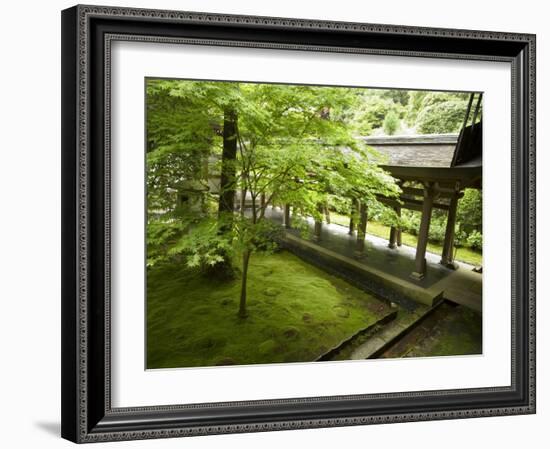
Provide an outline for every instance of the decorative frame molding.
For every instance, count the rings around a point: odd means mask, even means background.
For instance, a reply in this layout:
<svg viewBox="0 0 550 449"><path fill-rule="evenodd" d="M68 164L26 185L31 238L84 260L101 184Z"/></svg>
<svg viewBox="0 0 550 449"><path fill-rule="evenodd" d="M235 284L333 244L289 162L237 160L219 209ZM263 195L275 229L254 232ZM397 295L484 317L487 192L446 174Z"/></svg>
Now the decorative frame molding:
<svg viewBox="0 0 550 449"><path fill-rule="evenodd" d="M79 5L62 12L62 258L62 436L76 442L106 441L384 423L535 413L535 35L526 34L230 15ZM472 59L510 62L512 69L512 385L506 387L292 399L128 408L111 408L110 366L110 50L114 40L251 47L256 48L358 53L457 59Z"/></svg>

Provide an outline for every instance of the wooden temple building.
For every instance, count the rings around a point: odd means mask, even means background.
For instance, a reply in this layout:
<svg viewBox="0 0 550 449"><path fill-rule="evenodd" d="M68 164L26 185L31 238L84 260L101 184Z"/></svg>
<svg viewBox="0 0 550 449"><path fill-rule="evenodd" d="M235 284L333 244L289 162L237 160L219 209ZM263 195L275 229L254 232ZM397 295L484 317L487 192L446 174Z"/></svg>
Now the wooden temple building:
<svg viewBox="0 0 550 449"><path fill-rule="evenodd" d="M384 157L385 162L379 165L397 179L402 191L399 201L382 196L378 197L379 201L393 208L399 217L403 208L420 212L421 216L414 265L410 278L420 282L427 274L426 254L432 211L438 209L447 212L446 228L440 263L448 268L457 269L454 260L454 244L458 202L463 195L466 188L482 189L482 124L480 113L482 94L471 94L460 134L363 137L364 142L373 148ZM359 218L359 222L355 224L351 218L349 234L357 233L356 254L360 258L364 253L364 249L368 215L366 205L358 201L356 205ZM391 227L389 238L389 248L394 249L401 246L401 230ZM283 207L283 226L291 228L291 205L286 203ZM313 240L321 239L322 222L316 221L314 225ZM476 107L472 107L477 96Z"/></svg>
<svg viewBox="0 0 550 449"><path fill-rule="evenodd" d="M426 253L431 216L434 208L446 211L447 219L444 241L440 263L450 268L455 268L453 257L456 217L458 203L466 188L482 189L482 121L476 122L481 102L481 94L479 94L471 125L466 125L474 97L472 94L462 129L459 135L437 135L406 137L394 137L364 138L365 142L386 156L390 162L381 166L399 181L402 189L401 202L380 197L381 201L393 207L399 215L402 207L422 212L415 258L415 269L411 275L413 279L422 279L426 273ZM389 239L390 249L400 244L400 231L392 228Z"/></svg>
<svg viewBox="0 0 550 449"><path fill-rule="evenodd" d="M462 196L465 188L474 188L481 189L482 173L481 154L474 158L460 161L461 147L458 140L453 154L453 158L449 166L423 165L418 163L427 159L419 157L415 165L394 165L391 160L388 165L383 166L392 176L400 181L402 190L401 204L394 200L380 198L381 201L393 207L399 215L402 208L414 210L421 212L421 217L415 261L415 270L412 274L413 278L422 279L426 271L425 255L428 241L428 235L433 208L447 211L447 219L445 235L441 259L442 264L451 268L454 267L453 261L454 235L458 202ZM426 141L420 136L413 139L403 139L398 144L412 149L417 145L425 145ZM399 230L393 229L390 232L390 249L400 244ZM446 143L434 140L431 144L433 150L443 149ZM385 144L377 143L374 147L383 151Z"/></svg>
<svg viewBox="0 0 550 449"><path fill-rule="evenodd" d="M414 267L410 277L414 280L420 281L425 277L427 268L426 254L432 211L438 209L447 212L446 228L440 263L448 268L457 269L454 260L454 249L455 229L458 203L466 188L482 189L482 123L480 113L482 94L471 94L460 134L363 137L364 142L379 152L388 161L380 166L389 172L398 182L402 190L399 201L381 196L377 199L395 210L399 217L403 208L417 211L421 213ZM357 256L363 254L367 222L367 206L358 202L359 221L356 225L350 219L350 235L357 229ZM388 247L394 249L401 245L401 230L391 227ZM284 223L288 228L290 221L290 209L288 205L284 207ZM316 222L314 228L314 238L320 238L322 222ZM477 96L476 107L472 107Z"/></svg>

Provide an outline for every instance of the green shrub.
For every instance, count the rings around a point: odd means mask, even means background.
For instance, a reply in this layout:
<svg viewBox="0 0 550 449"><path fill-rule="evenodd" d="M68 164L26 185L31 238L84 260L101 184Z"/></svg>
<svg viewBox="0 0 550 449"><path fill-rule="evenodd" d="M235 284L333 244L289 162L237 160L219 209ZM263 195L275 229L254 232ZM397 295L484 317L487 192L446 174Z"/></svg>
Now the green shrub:
<svg viewBox="0 0 550 449"><path fill-rule="evenodd" d="M460 229L460 223L457 223L456 227L455 228L455 236L454 243L456 247L461 247L466 246L467 242L467 237L468 237L467 233Z"/></svg>
<svg viewBox="0 0 550 449"><path fill-rule="evenodd" d="M419 112L416 121L417 131L424 134L451 133L459 131L463 123L467 105L466 101L454 100L438 103L426 107Z"/></svg>
<svg viewBox="0 0 550 449"><path fill-rule="evenodd" d="M429 236L429 240L436 243L441 243L444 241L446 226L445 220L435 218L431 221L430 225Z"/></svg>
<svg viewBox="0 0 550 449"><path fill-rule="evenodd" d="M420 224L420 214L409 210L404 209L406 210L402 210L401 221L401 227L402 231L406 232L412 235L417 235Z"/></svg>
<svg viewBox="0 0 550 449"><path fill-rule="evenodd" d="M400 103L396 103L391 99L382 97L374 91L370 91L370 93L362 98L361 105L354 114L352 121L358 133L362 135L370 135L373 129L380 128L383 126L386 117L392 110L399 118L400 112L404 111L404 107Z"/></svg>
<svg viewBox="0 0 550 449"><path fill-rule="evenodd" d="M467 234L469 234L475 230L482 233L482 194L480 190L474 189L465 189L463 198L460 199L458 203L457 214L457 220L461 225L461 229Z"/></svg>
<svg viewBox="0 0 550 449"><path fill-rule="evenodd" d="M384 120L383 127L385 134L390 135L391 135L395 134L398 129L399 129L400 121L398 116L394 110L390 110L387 115L386 115Z"/></svg>
<svg viewBox="0 0 550 449"><path fill-rule="evenodd" d="M468 237L467 240L467 245L473 249L480 250L482 249L482 234L479 232L474 230Z"/></svg>

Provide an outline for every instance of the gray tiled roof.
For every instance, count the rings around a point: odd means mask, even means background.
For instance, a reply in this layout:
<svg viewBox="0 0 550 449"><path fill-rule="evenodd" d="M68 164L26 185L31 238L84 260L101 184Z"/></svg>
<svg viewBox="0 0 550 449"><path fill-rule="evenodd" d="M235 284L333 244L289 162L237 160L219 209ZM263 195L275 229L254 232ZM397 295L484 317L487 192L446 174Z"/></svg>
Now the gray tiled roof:
<svg viewBox="0 0 550 449"><path fill-rule="evenodd" d="M368 145L376 150L380 154L382 159L380 162L386 165L397 166L426 167L450 167L458 136L457 134L445 134L441 135L396 136L387 136L363 137L363 141Z"/></svg>

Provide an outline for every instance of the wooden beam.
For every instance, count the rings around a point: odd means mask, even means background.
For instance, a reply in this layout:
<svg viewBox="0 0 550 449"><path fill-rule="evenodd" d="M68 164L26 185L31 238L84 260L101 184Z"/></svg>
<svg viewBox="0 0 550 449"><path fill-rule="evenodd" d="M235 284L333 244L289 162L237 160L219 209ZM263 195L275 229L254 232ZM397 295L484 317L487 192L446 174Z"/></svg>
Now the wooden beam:
<svg viewBox="0 0 550 449"><path fill-rule="evenodd" d="M404 204L400 204L397 200L377 195L377 200L389 206L394 207L400 207L411 210L422 212L423 208L423 201L410 198L401 198L401 202L402 200ZM449 210L449 205L442 203L435 203L435 201L431 207L443 210Z"/></svg>
<svg viewBox="0 0 550 449"><path fill-rule="evenodd" d="M436 196L446 198L451 198L456 195L456 191L452 189L443 187L434 187L434 191ZM423 198L424 192L421 188L408 187L401 187L404 194L416 196Z"/></svg>

